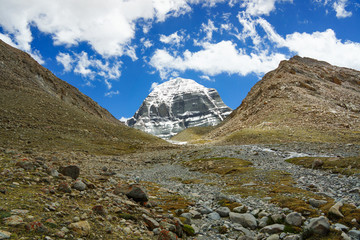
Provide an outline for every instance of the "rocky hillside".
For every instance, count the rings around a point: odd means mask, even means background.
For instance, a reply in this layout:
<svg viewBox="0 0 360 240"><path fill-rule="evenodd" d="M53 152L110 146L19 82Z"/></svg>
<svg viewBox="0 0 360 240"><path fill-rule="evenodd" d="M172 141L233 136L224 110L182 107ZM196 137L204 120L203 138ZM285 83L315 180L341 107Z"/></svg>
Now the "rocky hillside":
<svg viewBox="0 0 360 240"><path fill-rule="evenodd" d="M210 126L216 125L222 121L231 113L231 109L224 104L218 93L215 89L208 89L192 80L188 79L177 78L166 82L157 86L144 101L133 117L127 121L127 125L144 131L162 138L168 138L189 127Z"/></svg>
<svg viewBox="0 0 360 240"><path fill-rule="evenodd" d="M54 150L76 150L103 153L130 151L147 144L162 143L162 141L136 130L126 127L117 120L106 110L72 86L61 80L39 64L27 54L6 44L0 40L0 146L10 148Z"/></svg>
<svg viewBox="0 0 360 240"><path fill-rule="evenodd" d="M334 66L322 61L296 56L287 61L282 61L277 69L266 74L251 90L240 106L228 117L226 121L214 130L207 134L205 138L218 139L225 137L231 142L246 141L279 141L284 140L326 141L337 141L356 142L360 137L360 72L356 70ZM265 138L259 139L260 134Z"/></svg>

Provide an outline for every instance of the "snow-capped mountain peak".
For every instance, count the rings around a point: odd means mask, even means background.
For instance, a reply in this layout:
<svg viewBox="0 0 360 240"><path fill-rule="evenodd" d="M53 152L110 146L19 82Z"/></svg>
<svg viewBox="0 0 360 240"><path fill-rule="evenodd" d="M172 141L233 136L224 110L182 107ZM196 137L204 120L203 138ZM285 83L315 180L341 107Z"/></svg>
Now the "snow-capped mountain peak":
<svg viewBox="0 0 360 240"><path fill-rule="evenodd" d="M163 138L169 138L188 127L203 126L212 126L217 124L222 121L225 117L231 113L231 109L223 103L219 95L215 89L207 88L190 79L176 78L163 83L156 86L144 101L133 117L127 121L128 125Z"/></svg>

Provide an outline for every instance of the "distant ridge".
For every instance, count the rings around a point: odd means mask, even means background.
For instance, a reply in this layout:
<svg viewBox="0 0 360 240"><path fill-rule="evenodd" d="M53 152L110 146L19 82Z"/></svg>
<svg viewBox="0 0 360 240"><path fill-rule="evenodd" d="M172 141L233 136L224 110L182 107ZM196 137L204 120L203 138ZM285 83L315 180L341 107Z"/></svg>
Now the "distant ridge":
<svg viewBox="0 0 360 240"><path fill-rule="evenodd" d="M121 123L106 110L74 87L58 78L39 64L26 53L12 47L0 40L0 147L28 149L35 148L46 150L68 150L85 151L103 154L108 153L119 153L133 151L137 148L152 144L163 144L164 142L149 135L125 126Z"/></svg>
<svg viewBox="0 0 360 240"><path fill-rule="evenodd" d="M190 79L177 78L165 82L155 87L142 104L132 118L127 121L127 125L157 136L166 139L189 127L208 126L212 126L216 125L225 119L232 111L229 107L224 104L216 90L205 87Z"/></svg>
<svg viewBox="0 0 360 240"><path fill-rule="evenodd" d="M296 56L287 61L282 61L278 68L268 73L254 86L238 108L222 123L215 128L203 133L202 138L209 140L219 140L231 143L242 143L296 141L319 141L326 142L330 141L360 142L360 72L356 70L334 66L322 61L318 61L314 59ZM182 141L186 134L182 132Z"/></svg>

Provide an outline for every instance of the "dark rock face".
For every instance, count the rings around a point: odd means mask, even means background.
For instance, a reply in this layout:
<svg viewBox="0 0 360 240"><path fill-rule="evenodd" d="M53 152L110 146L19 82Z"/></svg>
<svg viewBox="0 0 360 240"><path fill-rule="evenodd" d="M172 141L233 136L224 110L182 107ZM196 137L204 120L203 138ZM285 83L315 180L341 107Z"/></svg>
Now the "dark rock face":
<svg viewBox="0 0 360 240"><path fill-rule="evenodd" d="M230 114L232 110L223 103L218 93L215 89L208 89L192 80L186 79L179 78L169 81L157 86L144 101L133 117L127 121L127 125L136 128L165 139L175 135L186 128L202 126L213 126L224 120L225 117Z"/></svg>

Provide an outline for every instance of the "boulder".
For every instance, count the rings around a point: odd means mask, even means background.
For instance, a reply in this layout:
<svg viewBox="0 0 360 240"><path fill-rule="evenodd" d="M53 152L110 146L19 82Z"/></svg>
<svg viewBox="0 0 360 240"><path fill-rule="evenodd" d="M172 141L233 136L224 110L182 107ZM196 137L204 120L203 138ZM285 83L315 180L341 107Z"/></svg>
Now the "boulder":
<svg viewBox="0 0 360 240"><path fill-rule="evenodd" d="M153 230L160 227L159 223L154 219L144 214L142 216L144 221L149 229L152 230Z"/></svg>
<svg viewBox="0 0 360 240"><path fill-rule="evenodd" d="M75 189L81 191L83 191L87 189L87 185L83 182L80 180L78 180L74 182L73 187Z"/></svg>
<svg viewBox="0 0 360 240"><path fill-rule="evenodd" d="M165 230L161 230L157 239L158 240L177 240L178 238L176 234L170 231L163 229Z"/></svg>
<svg viewBox="0 0 360 240"><path fill-rule="evenodd" d="M5 239L10 239L11 235L11 233L6 231L0 230L0 240Z"/></svg>
<svg viewBox="0 0 360 240"><path fill-rule="evenodd" d="M281 224L271 224L273 225L269 225L261 229L260 232L271 234L273 234L280 233L284 231L285 225Z"/></svg>
<svg viewBox="0 0 360 240"><path fill-rule="evenodd" d="M348 233L348 237L349 235L352 239L353 240L360 240L360 231L358 230L350 230Z"/></svg>
<svg viewBox="0 0 360 240"><path fill-rule="evenodd" d="M243 214L231 212L230 211L229 216L231 221L235 223L238 223L247 228L254 229L257 227L257 222L254 216L248 213Z"/></svg>
<svg viewBox="0 0 360 240"><path fill-rule="evenodd" d="M148 201L149 199L147 194L142 188L140 184L120 184L115 188L114 193L115 195L121 194L121 193L126 195L127 197L132 199L137 202L141 202L143 203Z"/></svg>
<svg viewBox="0 0 360 240"><path fill-rule="evenodd" d="M79 221L81 222L72 223L67 227L77 233L81 236L88 236L90 234L91 228L89 223L87 222L89 221Z"/></svg>
<svg viewBox="0 0 360 240"><path fill-rule="evenodd" d="M328 212L330 217L331 215L339 218L343 218L344 217L340 210L340 209L343 205L343 203L344 202L340 201L338 202L330 208Z"/></svg>
<svg viewBox="0 0 360 240"><path fill-rule="evenodd" d="M15 215L8 217L3 219L3 220L6 226L7 225L12 226L16 226L20 225L24 223L23 218L21 218L21 217L17 215Z"/></svg>
<svg viewBox="0 0 360 240"><path fill-rule="evenodd" d="M321 206L326 204L328 202L324 200L310 199L309 200L309 204L314 207L317 208L321 207Z"/></svg>
<svg viewBox="0 0 360 240"><path fill-rule="evenodd" d="M296 212L291 212L293 213L288 214L285 219L285 222L290 225L297 226L301 226L302 224L302 218L301 214Z"/></svg>
<svg viewBox="0 0 360 240"><path fill-rule="evenodd" d="M326 235L329 233L330 229L330 225L329 221L326 217L322 216L317 218L312 218L307 226L308 229L314 233L321 235Z"/></svg>
<svg viewBox="0 0 360 240"><path fill-rule="evenodd" d="M208 218L212 219L213 220L217 220L221 219L221 217L217 212L213 212L209 214L208 213Z"/></svg>
<svg viewBox="0 0 360 240"><path fill-rule="evenodd" d="M228 217L230 212L230 209L227 207L221 207L217 209L216 212L222 217Z"/></svg>
<svg viewBox="0 0 360 240"><path fill-rule="evenodd" d="M74 165L69 165L71 166L61 167L59 168L59 172L65 176L68 176L74 179L75 180L77 179L80 173L80 169L79 167Z"/></svg>

